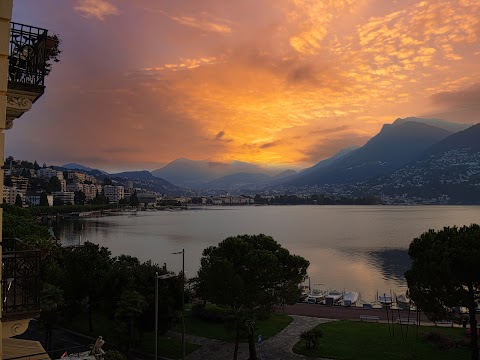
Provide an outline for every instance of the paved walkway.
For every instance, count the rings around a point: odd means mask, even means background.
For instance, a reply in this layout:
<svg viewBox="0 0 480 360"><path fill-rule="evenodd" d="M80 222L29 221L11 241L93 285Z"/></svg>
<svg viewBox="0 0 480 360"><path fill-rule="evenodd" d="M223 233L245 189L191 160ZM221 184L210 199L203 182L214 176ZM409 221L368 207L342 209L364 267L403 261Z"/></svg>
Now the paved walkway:
<svg viewBox="0 0 480 360"><path fill-rule="evenodd" d="M292 315L293 321L284 329L279 333L271 338L262 342L260 350L260 358L263 360L293 360L308 359L312 360L315 358L309 358L293 353L292 348L299 339L300 334L304 331L311 329L319 324L331 321L330 319L326 319L310 317ZM234 343L219 340L203 338L198 336L186 335L186 341L192 343L203 345L201 347L187 356L186 360L226 360L233 359ZM248 347L247 343L241 343L239 346L238 360L246 360L249 358ZM175 335L172 332L168 335Z"/></svg>

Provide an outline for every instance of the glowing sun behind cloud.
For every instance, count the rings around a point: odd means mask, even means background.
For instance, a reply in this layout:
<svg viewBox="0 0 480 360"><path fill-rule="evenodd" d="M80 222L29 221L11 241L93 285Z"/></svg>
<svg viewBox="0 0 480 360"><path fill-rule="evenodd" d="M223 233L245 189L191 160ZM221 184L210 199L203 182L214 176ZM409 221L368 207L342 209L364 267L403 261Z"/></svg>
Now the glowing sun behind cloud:
<svg viewBox="0 0 480 360"><path fill-rule="evenodd" d="M341 0L337 1L293 0L248 0L227 4L221 0L137 1L78 0L70 7L62 3L68 22L49 15L47 11L35 2L17 11L19 17L27 17L36 10L45 12L46 27L52 27L61 34L65 50L61 65L55 69L44 100L47 104L35 111L36 125L23 131L62 137L54 144L43 147L39 155L58 162L81 161L100 166L114 162L129 167L154 167L178 157L224 161L238 160L264 164L308 166L350 145L361 145L379 130L382 124L404 116L428 114L438 114L449 120L474 123L480 121L478 107L465 112L463 104L446 100L479 84L480 0L422 1ZM18 134L10 146L21 156L28 157L28 146L23 145L28 135ZM67 140L59 135L76 134Z"/></svg>

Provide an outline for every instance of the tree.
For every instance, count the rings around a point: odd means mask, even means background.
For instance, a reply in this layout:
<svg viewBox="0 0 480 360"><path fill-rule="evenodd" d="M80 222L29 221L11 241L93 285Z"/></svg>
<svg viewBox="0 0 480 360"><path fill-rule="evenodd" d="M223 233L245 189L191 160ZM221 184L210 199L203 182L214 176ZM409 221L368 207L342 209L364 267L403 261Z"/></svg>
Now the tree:
<svg viewBox="0 0 480 360"><path fill-rule="evenodd" d="M36 171L40 169L40 167L36 160L34 162L33 169Z"/></svg>
<svg viewBox="0 0 480 360"><path fill-rule="evenodd" d="M13 187L13 183L11 179L11 176L6 176L4 179L4 185L8 187Z"/></svg>
<svg viewBox="0 0 480 360"><path fill-rule="evenodd" d="M106 185L113 185L113 183L111 179L107 177L105 177L103 181L103 185L105 186Z"/></svg>
<svg viewBox="0 0 480 360"><path fill-rule="evenodd" d="M135 206L135 207L139 206L139 202L138 197L136 191L134 191L134 192L130 197L129 202L130 206Z"/></svg>
<svg viewBox="0 0 480 360"><path fill-rule="evenodd" d="M244 318L243 325L246 329L249 346L250 360L257 360L254 336L255 320L259 314L270 314L274 307L286 301L296 302L298 296L294 299L285 299L281 292L295 287L298 293L298 286L305 278L309 262L302 257L290 254L288 250L281 247L272 237L261 234L259 235L244 235L226 238L217 246L210 247L204 250L200 269L198 273L198 287L200 291L208 300L217 305L228 308L235 314L239 314L238 318ZM234 359L236 359L238 344L238 336L236 336Z"/></svg>
<svg viewBox="0 0 480 360"><path fill-rule="evenodd" d="M127 330L127 338L126 349L128 353L132 344L132 336L135 320L137 320L147 307L147 303L144 296L135 291L129 290L125 290L122 294L120 299L118 303L118 308L116 313L115 318L125 323Z"/></svg>
<svg viewBox="0 0 480 360"><path fill-rule="evenodd" d="M47 283L44 283L43 288L40 295L41 310L40 319L44 322L45 326L45 331L46 335L45 342L45 347L47 351L51 349L53 326L58 320L58 308L62 305L64 301L63 292L59 287L56 287Z"/></svg>
<svg viewBox="0 0 480 360"><path fill-rule="evenodd" d="M64 204L62 199L57 197L58 198L54 198L53 202L53 206L60 206L64 205Z"/></svg>
<svg viewBox="0 0 480 360"><path fill-rule="evenodd" d="M31 178L31 173L29 169L27 168L23 168L21 174L21 176L27 178Z"/></svg>
<svg viewBox="0 0 480 360"><path fill-rule="evenodd" d="M47 75L51 72L53 63L57 63L60 62L60 55L62 52L62 50L60 50L60 45L61 41L58 36L59 35L53 34L55 35L48 36L47 41L46 53L45 68L45 75Z"/></svg>
<svg viewBox="0 0 480 360"><path fill-rule="evenodd" d="M41 193L40 198L39 206L49 206L47 194L45 191Z"/></svg>
<svg viewBox="0 0 480 360"><path fill-rule="evenodd" d="M86 196L84 192L80 190L74 192L74 203L77 205L84 205L86 200Z"/></svg>
<svg viewBox="0 0 480 360"><path fill-rule="evenodd" d="M109 203L109 199L105 196L103 190L101 193L97 192L96 196L91 202L92 205L102 205L107 204Z"/></svg>
<svg viewBox="0 0 480 360"><path fill-rule="evenodd" d="M16 195L15 206L22 207L23 207L23 203L22 198L20 194L18 194Z"/></svg>
<svg viewBox="0 0 480 360"><path fill-rule="evenodd" d="M468 308L471 331L471 343L472 359L479 360L477 325L477 321L475 316L476 304L475 300L480 292L480 273L477 268L480 261L480 225L474 225L459 227L447 227L439 231L430 230L412 241L409 248L409 254L412 260L412 268L405 273L412 301L432 320L443 320L453 316L453 308L464 307Z"/></svg>
<svg viewBox="0 0 480 360"><path fill-rule="evenodd" d="M88 311L89 327L89 332L93 334L93 308L98 306L98 300L103 297L105 282L112 264L111 253L107 248L86 241L83 246L70 248L66 248L64 253L65 261L65 265L64 272L65 276L64 281L65 296L71 301L79 303L86 301Z"/></svg>
<svg viewBox="0 0 480 360"><path fill-rule="evenodd" d="M62 189L61 181L56 176L52 176L49 180L49 188L50 192L54 192L61 191Z"/></svg>

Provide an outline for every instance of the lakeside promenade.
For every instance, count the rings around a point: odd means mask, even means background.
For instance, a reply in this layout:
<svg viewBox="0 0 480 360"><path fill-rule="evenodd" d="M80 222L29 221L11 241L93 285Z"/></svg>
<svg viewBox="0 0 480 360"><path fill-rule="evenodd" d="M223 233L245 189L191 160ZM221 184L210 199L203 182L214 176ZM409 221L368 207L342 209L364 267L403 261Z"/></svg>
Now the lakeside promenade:
<svg viewBox="0 0 480 360"><path fill-rule="evenodd" d="M278 308L277 310L280 314L284 311L286 315L291 315L312 317L337 320L355 320L360 321L360 316L363 315L378 317L380 322L384 322L393 321L395 322L397 318L401 318L402 320L409 319L414 322L416 318L416 312L412 310L411 311L405 310L389 309L387 314L386 309L375 308L373 309L365 309L361 307L328 306L320 304L297 303L293 305ZM428 319L424 313L420 313L420 325L431 326L435 326L435 323ZM480 321L480 314L477 314L477 321ZM448 324L442 324L438 326L448 326ZM453 323L452 326L460 326L460 325ZM463 314L464 316L468 316L468 314Z"/></svg>

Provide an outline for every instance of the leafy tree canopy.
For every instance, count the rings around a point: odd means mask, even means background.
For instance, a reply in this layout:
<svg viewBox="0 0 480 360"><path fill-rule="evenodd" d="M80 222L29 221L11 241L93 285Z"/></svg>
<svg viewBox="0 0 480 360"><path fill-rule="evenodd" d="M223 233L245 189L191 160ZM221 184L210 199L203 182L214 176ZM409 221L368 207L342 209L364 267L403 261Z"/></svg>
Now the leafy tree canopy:
<svg viewBox="0 0 480 360"><path fill-rule="evenodd" d="M294 303L298 298L298 286L305 278L309 262L300 256L290 254L288 250L281 247L272 237L261 234L259 235L242 235L225 239L217 246L210 247L204 250L200 269L198 273L198 289L205 298L215 304L230 308L236 312L243 311L246 317L250 354L250 359L256 359L253 333L255 316L260 313L268 313L277 305L284 303ZM284 293L296 294L286 300ZM287 291L292 289L297 291Z"/></svg>
<svg viewBox="0 0 480 360"><path fill-rule="evenodd" d="M21 195L18 194L16 195L15 206L22 207L23 205L23 203Z"/></svg>
<svg viewBox="0 0 480 360"><path fill-rule="evenodd" d="M412 260L412 268L405 273L411 298L420 309L425 312L431 320L441 320L451 318L453 308L464 307L468 308L471 328L476 330L477 322L475 316L476 305L475 300L479 294L480 276L478 269L480 262L480 225L474 225L459 227L446 227L441 231L430 230L424 233L418 238L414 239L409 248L409 254ZM477 331L471 331L472 359L478 359Z"/></svg>

